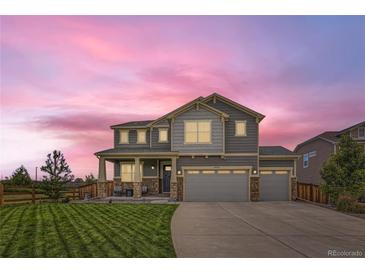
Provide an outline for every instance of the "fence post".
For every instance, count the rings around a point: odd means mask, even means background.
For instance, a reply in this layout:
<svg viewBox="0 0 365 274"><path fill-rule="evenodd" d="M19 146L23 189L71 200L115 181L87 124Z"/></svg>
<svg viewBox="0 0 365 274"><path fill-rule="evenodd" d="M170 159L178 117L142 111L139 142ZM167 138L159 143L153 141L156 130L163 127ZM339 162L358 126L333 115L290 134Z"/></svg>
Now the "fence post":
<svg viewBox="0 0 365 274"><path fill-rule="evenodd" d="M35 191L34 182L32 185L32 204L35 204Z"/></svg>
<svg viewBox="0 0 365 274"><path fill-rule="evenodd" d="M0 205L3 205L4 203L4 186L1 182L0 184Z"/></svg>

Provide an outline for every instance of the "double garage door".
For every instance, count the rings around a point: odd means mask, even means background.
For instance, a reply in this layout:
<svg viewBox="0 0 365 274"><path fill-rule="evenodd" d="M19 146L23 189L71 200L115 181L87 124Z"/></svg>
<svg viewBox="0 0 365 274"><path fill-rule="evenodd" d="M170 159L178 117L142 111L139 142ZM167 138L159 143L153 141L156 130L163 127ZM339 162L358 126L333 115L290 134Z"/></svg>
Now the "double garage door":
<svg viewBox="0 0 365 274"><path fill-rule="evenodd" d="M249 201L249 170L216 170L202 169L200 170L189 170L185 171L184 201L213 202L240 202ZM264 170L260 172L260 201L286 201L290 199L289 178L289 171L285 170Z"/></svg>
<svg viewBox="0 0 365 274"><path fill-rule="evenodd" d="M187 170L185 173L185 182L184 201L220 202L249 201L249 187L248 170L203 170Z"/></svg>

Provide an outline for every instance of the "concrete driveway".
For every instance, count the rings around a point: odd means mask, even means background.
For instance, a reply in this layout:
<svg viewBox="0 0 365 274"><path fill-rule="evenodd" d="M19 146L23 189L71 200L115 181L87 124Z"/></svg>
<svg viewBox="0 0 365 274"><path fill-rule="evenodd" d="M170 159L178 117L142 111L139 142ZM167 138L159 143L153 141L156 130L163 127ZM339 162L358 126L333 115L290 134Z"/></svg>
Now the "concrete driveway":
<svg viewBox="0 0 365 274"><path fill-rule="evenodd" d="M172 236L175 249L178 257L328 257L329 249L338 252L346 252L354 257L365 256L365 220L350 216L328 209L300 202L259 202L249 203L181 203L174 215L172 221ZM352 254L347 252L358 252Z"/></svg>

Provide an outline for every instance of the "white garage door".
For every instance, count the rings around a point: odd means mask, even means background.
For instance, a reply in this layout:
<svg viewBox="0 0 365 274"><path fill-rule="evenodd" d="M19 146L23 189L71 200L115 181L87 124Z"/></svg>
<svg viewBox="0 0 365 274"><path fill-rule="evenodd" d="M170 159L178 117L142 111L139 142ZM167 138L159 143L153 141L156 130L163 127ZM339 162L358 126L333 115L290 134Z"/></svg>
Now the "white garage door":
<svg viewBox="0 0 365 274"><path fill-rule="evenodd" d="M184 200L187 201L223 202L236 201L249 201L248 180L248 170L201 170L187 170L185 173L185 179Z"/></svg>
<svg viewBox="0 0 365 274"><path fill-rule="evenodd" d="M289 171L283 170L277 170L273 171L265 170L260 171L260 201L285 201L289 200Z"/></svg>

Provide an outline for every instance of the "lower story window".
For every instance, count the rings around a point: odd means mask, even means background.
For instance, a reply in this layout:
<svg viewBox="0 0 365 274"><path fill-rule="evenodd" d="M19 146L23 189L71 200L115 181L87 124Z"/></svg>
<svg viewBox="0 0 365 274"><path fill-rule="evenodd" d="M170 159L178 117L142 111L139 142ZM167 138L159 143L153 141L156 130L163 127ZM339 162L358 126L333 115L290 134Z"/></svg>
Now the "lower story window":
<svg viewBox="0 0 365 274"><path fill-rule="evenodd" d="M135 164L133 163L122 163L121 166L121 178L122 182L134 182L135 176L134 177L135 171ZM143 176L142 171L143 171L142 166L142 164L140 164L140 174L141 178Z"/></svg>

